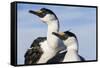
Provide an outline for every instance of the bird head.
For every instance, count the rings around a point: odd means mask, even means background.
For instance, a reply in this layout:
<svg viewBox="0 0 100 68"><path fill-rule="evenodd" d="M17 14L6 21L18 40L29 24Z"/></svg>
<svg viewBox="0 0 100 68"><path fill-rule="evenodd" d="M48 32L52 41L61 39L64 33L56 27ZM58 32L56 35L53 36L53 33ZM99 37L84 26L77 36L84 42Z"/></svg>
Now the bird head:
<svg viewBox="0 0 100 68"><path fill-rule="evenodd" d="M41 9L37 11L31 10L29 10L29 13L33 14L39 17L43 22L48 24L48 22L51 23L48 21L52 21L57 19L56 14L55 16L54 12L49 9L45 8L41 8Z"/></svg>
<svg viewBox="0 0 100 68"><path fill-rule="evenodd" d="M64 44L68 46L76 42L77 39L74 33L67 31L63 32L59 32L57 33L53 32L51 33L59 38L64 41Z"/></svg>

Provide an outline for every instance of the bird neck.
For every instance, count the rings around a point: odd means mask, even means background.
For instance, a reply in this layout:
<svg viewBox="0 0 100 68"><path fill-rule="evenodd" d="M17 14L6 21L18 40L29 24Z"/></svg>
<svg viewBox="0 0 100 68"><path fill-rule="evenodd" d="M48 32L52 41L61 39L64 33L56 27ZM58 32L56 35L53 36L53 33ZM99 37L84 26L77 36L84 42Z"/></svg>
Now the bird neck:
<svg viewBox="0 0 100 68"><path fill-rule="evenodd" d="M67 52L69 53L72 52L70 53L74 52L72 53L78 52L78 47L77 49L76 45L72 45L72 46L67 47Z"/></svg>
<svg viewBox="0 0 100 68"><path fill-rule="evenodd" d="M47 37L47 42L50 47L55 50L57 49L59 40L58 37L55 36L51 33L54 32L59 32L59 24L58 20L52 20L54 21L49 21L50 24L48 24L48 28Z"/></svg>
<svg viewBox="0 0 100 68"><path fill-rule="evenodd" d="M63 43L66 45L68 53L69 52L72 51L70 52L74 51L78 51L78 43L77 39L74 38L68 41L67 42L69 43L66 43L66 41Z"/></svg>
<svg viewBox="0 0 100 68"><path fill-rule="evenodd" d="M54 21L49 21L48 27L48 31L49 33L52 32L50 33L55 32L59 32L59 21L57 20L52 20Z"/></svg>

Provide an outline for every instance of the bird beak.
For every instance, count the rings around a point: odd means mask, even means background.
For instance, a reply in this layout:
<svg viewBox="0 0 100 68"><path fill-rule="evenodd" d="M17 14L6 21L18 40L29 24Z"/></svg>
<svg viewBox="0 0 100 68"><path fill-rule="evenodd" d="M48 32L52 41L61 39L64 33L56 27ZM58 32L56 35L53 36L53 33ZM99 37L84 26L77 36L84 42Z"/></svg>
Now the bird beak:
<svg viewBox="0 0 100 68"><path fill-rule="evenodd" d="M62 40L64 40L65 33L64 32L60 32L58 33L52 32L52 34L56 36Z"/></svg>
<svg viewBox="0 0 100 68"><path fill-rule="evenodd" d="M37 11L29 10L29 13L36 15L40 17L41 17L41 16L43 12L40 10Z"/></svg>

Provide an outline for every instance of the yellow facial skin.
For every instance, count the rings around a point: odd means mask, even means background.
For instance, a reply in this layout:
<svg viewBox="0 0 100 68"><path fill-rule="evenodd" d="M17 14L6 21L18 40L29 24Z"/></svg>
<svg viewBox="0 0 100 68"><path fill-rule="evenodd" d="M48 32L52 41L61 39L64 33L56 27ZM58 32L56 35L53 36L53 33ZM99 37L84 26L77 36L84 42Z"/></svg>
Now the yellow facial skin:
<svg viewBox="0 0 100 68"><path fill-rule="evenodd" d="M58 33L60 36L64 36L66 34L64 32L60 32Z"/></svg>
<svg viewBox="0 0 100 68"><path fill-rule="evenodd" d="M38 10L39 11L35 11L38 13L42 13L42 11Z"/></svg>

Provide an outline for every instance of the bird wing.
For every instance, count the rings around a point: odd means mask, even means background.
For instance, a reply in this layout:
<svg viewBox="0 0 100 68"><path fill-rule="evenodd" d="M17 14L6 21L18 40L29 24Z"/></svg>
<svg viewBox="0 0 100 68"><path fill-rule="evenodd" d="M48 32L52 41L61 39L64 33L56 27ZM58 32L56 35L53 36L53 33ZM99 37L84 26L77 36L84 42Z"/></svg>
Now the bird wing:
<svg viewBox="0 0 100 68"><path fill-rule="evenodd" d="M37 62L40 58L43 53L42 48L41 48L39 43L45 41L46 39L46 37L37 37L39 38L35 39L31 45L31 46L26 52L24 56L25 58L24 64L27 64L25 65L29 64L33 64Z"/></svg>
<svg viewBox="0 0 100 68"><path fill-rule="evenodd" d="M68 52L66 51L62 51L64 52L58 52L54 57L47 61L49 62L46 62L51 64L52 63L57 63L62 62L64 58L66 53Z"/></svg>

